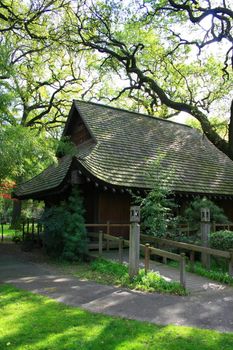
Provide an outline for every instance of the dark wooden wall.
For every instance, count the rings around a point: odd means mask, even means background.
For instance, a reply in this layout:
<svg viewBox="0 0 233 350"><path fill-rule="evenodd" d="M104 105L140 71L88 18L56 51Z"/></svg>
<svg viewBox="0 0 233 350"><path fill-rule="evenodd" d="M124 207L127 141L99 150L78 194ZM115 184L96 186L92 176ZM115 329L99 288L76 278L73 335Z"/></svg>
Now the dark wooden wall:
<svg viewBox="0 0 233 350"><path fill-rule="evenodd" d="M129 223L130 205L131 199L129 194L124 194L108 192L100 192L99 195L98 208L99 206L98 214L98 218L100 223L104 223L108 221L111 223L117 223L122 224ZM117 235L121 235L127 237L129 232L129 227L115 227L110 229L110 234Z"/></svg>
<svg viewBox="0 0 233 350"><path fill-rule="evenodd" d="M233 200L225 199L227 200L219 200L214 201L217 205L223 209L225 214L229 219L232 223L233 221Z"/></svg>
<svg viewBox="0 0 233 350"><path fill-rule="evenodd" d="M91 136L85 125L79 116L77 119L73 120L72 125L71 140L75 145L79 145L88 140L91 139Z"/></svg>
<svg viewBox="0 0 233 350"><path fill-rule="evenodd" d="M131 199L129 194L114 193L111 191L106 191L95 188L95 186L90 183L83 186L82 193L84 200L85 211L86 211L85 215L86 223L93 224L106 224L108 220L111 223L117 224L122 224L129 223L129 219L130 203ZM130 230L126 227L111 228L110 234L114 234L127 236L129 231ZM105 231L104 227L102 231ZM98 227L95 231L99 229Z"/></svg>
<svg viewBox="0 0 233 350"><path fill-rule="evenodd" d="M125 194L120 194L108 192L102 192L99 196L99 222L105 222L109 220L110 221L114 223L127 223L129 222L130 200L130 196Z"/></svg>

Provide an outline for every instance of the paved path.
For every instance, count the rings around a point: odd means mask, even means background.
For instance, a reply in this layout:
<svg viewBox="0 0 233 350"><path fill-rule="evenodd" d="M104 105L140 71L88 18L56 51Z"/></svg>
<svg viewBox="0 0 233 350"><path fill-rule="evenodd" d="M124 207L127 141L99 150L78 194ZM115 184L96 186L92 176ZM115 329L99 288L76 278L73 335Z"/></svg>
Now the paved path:
<svg viewBox="0 0 233 350"><path fill-rule="evenodd" d="M42 264L29 262L13 255L8 254L4 254L4 250L0 251L0 283L11 283L17 287L50 297L60 302L64 302L68 305L77 306L93 312L98 312L110 315L115 315L132 319L136 319L164 325L169 324L192 326L203 328L211 328L226 332L233 332L233 289L229 287L223 286L219 289L217 288L204 290L189 296L183 297L168 295L163 295L155 293L149 294L132 291L125 289L108 286L99 285L93 282L81 281L74 277L61 275L58 271Z"/></svg>

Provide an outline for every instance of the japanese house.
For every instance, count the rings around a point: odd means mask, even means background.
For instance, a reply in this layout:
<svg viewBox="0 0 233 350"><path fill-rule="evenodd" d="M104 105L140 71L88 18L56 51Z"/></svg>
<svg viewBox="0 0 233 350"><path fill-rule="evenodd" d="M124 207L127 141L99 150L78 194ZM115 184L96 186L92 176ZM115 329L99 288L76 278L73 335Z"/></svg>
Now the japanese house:
<svg viewBox="0 0 233 350"><path fill-rule="evenodd" d="M229 218L233 221L233 162L213 145L201 132L188 126L150 116L99 104L75 100L70 111L64 130L63 135L69 137L76 146L77 151L75 155L60 157L57 165L52 165L37 176L19 186L15 191L15 197L19 199L30 199L43 200L48 205L52 205L64 199L68 196L73 185L78 185L83 193L86 212L86 221L90 223L106 223L106 221L121 223L127 223L129 219L129 210L132 193L143 195L153 187L153 164L160 158L159 172L161 177L167 180L181 209L187 202L198 196L206 196L221 205Z"/></svg>

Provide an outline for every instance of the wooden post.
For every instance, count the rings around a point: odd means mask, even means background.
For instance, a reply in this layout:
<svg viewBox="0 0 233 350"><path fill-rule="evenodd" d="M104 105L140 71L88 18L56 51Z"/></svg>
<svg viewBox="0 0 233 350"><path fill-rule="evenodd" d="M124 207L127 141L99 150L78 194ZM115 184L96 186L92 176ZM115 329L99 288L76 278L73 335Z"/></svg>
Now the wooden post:
<svg viewBox="0 0 233 350"><path fill-rule="evenodd" d="M110 221L107 221L107 234L110 235ZM106 246L106 250L109 251L110 247L110 243L109 239L107 239Z"/></svg>
<svg viewBox="0 0 233 350"><path fill-rule="evenodd" d="M201 208L201 238L202 246L207 247L209 247L210 225L211 227L210 220L210 210L207 208ZM210 269L210 255L206 253L202 253L201 256L201 258L202 264L205 268Z"/></svg>
<svg viewBox="0 0 233 350"><path fill-rule="evenodd" d="M123 261L123 246L124 242L123 237L120 236L119 239L119 263L122 263Z"/></svg>
<svg viewBox="0 0 233 350"><path fill-rule="evenodd" d="M139 264L140 244L140 224L139 226L140 218L140 207L138 206L132 206L130 209L130 230L129 251L129 274L130 278L132 278L138 274L139 268Z"/></svg>
<svg viewBox="0 0 233 350"><path fill-rule="evenodd" d="M34 219L32 217L32 236L34 240Z"/></svg>
<svg viewBox="0 0 233 350"><path fill-rule="evenodd" d="M180 256L180 283L183 288L186 288L186 283L185 268L185 253L181 253Z"/></svg>
<svg viewBox="0 0 233 350"><path fill-rule="evenodd" d="M212 228L213 232L216 232L216 225L215 220L212 225Z"/></svg>
<svg viewBox="0 0 233 350"><path fill-rule="evenodd" d="M37 238L39 242L40 234L40 225L37 221Z"/></svg>
<svg viewBox="0 0 233 350"><path fill-rule="evenodd" d="M103 247L103 232L101 231L99 231L99 257L103 256L102 255Z"/></svg>
<svg viewBox="0 0 233 350"><path fill-rule="evenodd" d="M167 264L167 257L163 257L163 264Z"/></svg>
<svg viewBox="0 0 233 350"><path fill-rule="evenodd" d="M151 244L147 243L145 245L145 263L144 261L145 269L145 270L146 275L149 269L150 255L150 245Z"/></svg>
<svg viewBox="0 0 233 350"><path fill-rule="evenodd" d="M23 221L23 241L25 237L25 221Z"/></svg>
<svg viewBox="0 0 233 350"><path fill-rule="evenodd" d="M29 219L27 219L27 234L29 234Z"/></svg>
<svg viewBox="0 0 233 350"><path fill-rule="evenodd" d="M230 249L229 251L230 255L229 266L229 276L233 277L233 249Z"/></svg>
<svg viewBox="0 0 233 350"><path fill-rule="evenodd" d="M192 251L190 253L190 264L191 272L194 272L194 268L195 258L195 253L196 252Z"/></svg>
<svg viewBox="0 0 233 350"><path fill-rule="evenodd" d="M1 241L3 242L4 237L3 234L4 226L3 228L3 223L1 223Z"/></svg>

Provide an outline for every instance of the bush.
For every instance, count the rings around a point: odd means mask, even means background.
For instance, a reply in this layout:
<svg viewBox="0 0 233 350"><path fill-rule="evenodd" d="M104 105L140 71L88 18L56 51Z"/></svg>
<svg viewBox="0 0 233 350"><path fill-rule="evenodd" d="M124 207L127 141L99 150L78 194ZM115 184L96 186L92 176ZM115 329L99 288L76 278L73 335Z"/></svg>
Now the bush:
<svg viewBox="0 0 233 350"><path fill-rule="evenodd" d="M168 293L180 295L185 295L187 294L184 288L177 282L171 281L167 281L162 277L160 276L158 272L150 271L146 274L144 269L140 269L138 275L131 279L128 273L128 266L116 262L108 261L101 259L95 259L91 264L91 268L93 271L98 272L100 276L104 276L107 277L107 282L111 281L112 284L115 284L132 289L134 289L149 292L155 292Z"/></svg>
<svg viewBox="0 0 233 350"><path fill-rule="evenodd" d="M211 248L213 248L221 250L226 250L233 249L233 233L232 231L222 230L223 231L218 231L210 234L210 244Z"/></svg>
<svg viewBox="0 0 233 350"><path fill-rule="evenodd" d="M201 208L209 208L210 210L210 220L211 222L224 223L228 223L229 221L225 215L222 209L215 204L215 203L210 200L206 198L200 198L191 202L189 206L185 211L184 216L185 218L193 228L198 229L200 224L200 218Z"/></svg>
<svg viewBox="0 0 233 350"><path fill-rule="evenodd" d="M147 195L145 198L137 197L135 201L141 205L141 230L146 234L159 237L163 237L166 236L168 230L168 226L174 230L176 225L176 221L173 216L173 210L176 206L174 202L171 198L172 197L172 193L169 185L171 181L170 175L164 176L161 166L162 156L157 161L153 163L149 172L148 177L149 181L153 184L153 188Z"/></svg>
<svg viewBox="0 0 233 350"><path fill-rule="evenodd" d="M61 256L63 251L65 242L64 241L64 236L65 224L67 220L66 216L67 214L63 204L59 206L54 206L50 208L46 208L42 216L40 221L44 226L43 244L45 248L46 253L53 258Z"/></svg>
<svg viewBox="0 0 233 350"><path fill-rule="evenodd" d="M55 206L46 209L41 219L41 223L45 225L45 232L43 241L47 254L53 257L59 257L63 259L72 261L76 260L83 259L86 253L87 247L87 241L86 230L84 222L84 211L81 197L78 190L74 189L67 201Z"/></svg>

